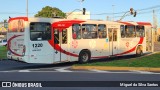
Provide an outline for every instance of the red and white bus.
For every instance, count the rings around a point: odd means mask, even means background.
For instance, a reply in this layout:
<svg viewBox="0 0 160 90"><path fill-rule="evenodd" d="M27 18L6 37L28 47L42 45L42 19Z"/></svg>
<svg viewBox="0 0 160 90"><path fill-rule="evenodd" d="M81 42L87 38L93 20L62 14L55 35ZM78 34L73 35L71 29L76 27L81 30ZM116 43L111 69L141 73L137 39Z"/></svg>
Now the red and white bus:
<svg viewBox="0 0 160 90"><path fill-rule="evenodd" d="M9 27L7 35L8 43L8 47L7 58L11 59L23 61L29 63L58 63L65 62L78 61L81 63L86 62L92 59L96 59L107 58L111 56L116 56L131 55L135 54L140 55L144 53L151 52L151 41L152 43L151 36L151 24L147 22L114 22L108 21L86 20L71 20L65 19L43 18L35 18L19 17L14 18L9 18Z"/></svg>

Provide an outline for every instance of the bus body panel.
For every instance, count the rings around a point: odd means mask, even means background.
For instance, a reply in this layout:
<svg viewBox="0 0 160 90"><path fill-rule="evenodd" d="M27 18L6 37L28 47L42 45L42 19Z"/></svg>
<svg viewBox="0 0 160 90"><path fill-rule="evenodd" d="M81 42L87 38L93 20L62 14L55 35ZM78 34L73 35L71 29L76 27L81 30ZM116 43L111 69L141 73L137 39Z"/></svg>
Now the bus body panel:
<svg viewBox="0 0 160 90"><path fill-rule="evenodd" d="M7 40L8 42L7 46L8 48L7 57L11 59L19 60L23 60L23 57L25 53L24 46L24 42L25 32L24 34L25 28L25 23L27 20L27 18L21 17L17 18L11 19L9 21L9 27L7 35Z"/></svg>
<svg viewBox="0 0 160 90"><path fill-rule="evenodd" d="M74 61L78 61L79 57L79 53L80 54L82 50L88 50L91 54L91 59L99 59L106 58L112 56L118 56L131 55L136 54L136 51L139 45L140 47L141 45L143 53L145 53L151 51L152 47L151 46L151 41L153 41L149 38L152 37L151 32L151 24L147 23L139 22L138 23L134 22L113 22L107 21L85 20L87 21L81 20L72 20L62 19L40 18L13 18L9 20L9 26L13 22L17 22L18 24L19 19L22 23L23 21L24 28L24 32L10 32L6 35L8 35L8 48L9 50L7 54L8 58L16 60L20 60L29 63L57 63ZM125 28L126 26L128 27L133 26L137 29L137 26L144 27L145 31L144 30L145 35L142 37L133 36L131 37L122 37L121 26L122 24ZM96 38L88 39L90 38L84 38L82 29L83 25L96 25L97 31L89 33L92 35L93 34L97 35ZM79 39L74 39L73 24L77 24L80 25L81 38ZM105 38L100 38L98 29L99 25L104 25L106 26L105 30L106 34L107 34ZM45 34L48 31L42 31L45 30L49 30L47 29L50 24L50 34ZM48 39L43 39L43 34L48 36L46 36ZM38 30L37 32L35 28L39 29ZM42 34L39 37L38 34ZM49 35L52 35L49 39ZM42 28L37 28L37 27L41 27ZM42 25L47 25L45 26ZM94 33L96 32L97 34Z"/></svg>
<svg viewBox="0 0 160 90"><path fill-rule="evenodd" d="M30 41L29 44L30 42L29 47L29 55L30 59L29 57L29 62L34 63L38 63L36 62L43 63L53 63L53 59L54 61L53 56L53 48L49 45L48 41L41 41L43 42L35 41L34 42Z"/></svg>

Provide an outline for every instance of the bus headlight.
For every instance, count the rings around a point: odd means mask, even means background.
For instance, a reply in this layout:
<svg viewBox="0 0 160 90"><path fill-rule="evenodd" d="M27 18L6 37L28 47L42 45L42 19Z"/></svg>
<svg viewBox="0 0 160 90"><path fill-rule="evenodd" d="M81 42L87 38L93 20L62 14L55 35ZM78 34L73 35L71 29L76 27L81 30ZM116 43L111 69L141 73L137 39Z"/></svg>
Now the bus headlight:
<svg viewBox="0 0 160 90"><path fill-rule="evenodd" d="M23 45L22 56L24 56L26 51L26 47L27 46Z"/></svg>

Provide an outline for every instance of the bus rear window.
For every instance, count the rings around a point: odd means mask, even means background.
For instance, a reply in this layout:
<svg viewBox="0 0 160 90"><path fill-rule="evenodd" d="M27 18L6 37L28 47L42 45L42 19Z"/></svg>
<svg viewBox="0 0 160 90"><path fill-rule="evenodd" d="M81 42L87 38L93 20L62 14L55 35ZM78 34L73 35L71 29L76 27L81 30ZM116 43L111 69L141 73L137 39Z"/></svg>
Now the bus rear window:
<svg viewBox="0 0 160 90"><path fill-rule="evenodd" d="M49 40L51 39L51 24L50 23L40 22L33 22L31 23L30 24L30 39L33 41Z"/></svg>

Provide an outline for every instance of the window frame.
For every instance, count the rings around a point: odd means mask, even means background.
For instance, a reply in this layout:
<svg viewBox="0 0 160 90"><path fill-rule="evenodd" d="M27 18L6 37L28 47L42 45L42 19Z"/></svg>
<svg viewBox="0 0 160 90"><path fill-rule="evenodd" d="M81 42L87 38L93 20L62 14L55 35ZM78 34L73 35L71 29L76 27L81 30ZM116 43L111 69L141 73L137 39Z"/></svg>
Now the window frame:
<svg viewBox="0 0 160 90"><path fill-rule="evenodd" d="M98 37L97 32L98 34L97 25L98 24L82 24L82 38L85 39L97 39ZM92 26L92 27L91 28L91 26ZM94 32L95 32L95 33L94 34ZM96 37L93 37L94 36Z"/></svg>
<svg viewBox="0 0 160 90"><path fill-rule="evenodd" d="M124 38L126 37L125 32L125 26L126 25L120 25L121 38ZM123 26L123 30L122 27L122 26ZM122 34L122 32L123 32L123 33ZM123 34L123 37L122 36Z"/></svg>
<svg viewBox="0 0 160 90"><path fill-rule="evenodd" d="M136 26L134 25L125 25L125 37L128 38L132 38L136 37ZM126 33L126 31L127 31L127 32Z"/></svg>
<svg viewBox="0 0 160 90"><path fill-rule="evenodd" d="M145 37L145 26L141 25L137 25L136 27L136 37L141 37ZM138 26L143 28L143 36L140 35L138 36L137 35L139 32L137 30L139 29L137 28Z"/></svg>
<svg viewBox="0 0 160 90"><path fill-rule="evenodd" d="M98 24L98 38L101 39L107 38L107 28L106 24ZM99 29L100 25L104 25L104 29L103 30ZM101 34L101 35L102 37L100 37L100 32ZM101 33L101 32L102 32L103 33ZM104 35L105 33L105 36ZM104 37L103 37L103 36L104 36Z"/></svg>
<svg viewBox="0 0 160 90"><path fill-rule="evenodd" d="M30 39L31 41L48 41L48 40L51 40L52 36L51 33L52 33L52 27L51 27L51 23L48 22L30 22L30 24L29 24ZM32 27L31 27L31 24L46 24L46 27L48 24L49 28L48 27L49 31L46 29L46 30L31 30ZM38 32L39 33L39 36L38 37L36 37L36 39L32 39L32 36L31 35L32 35L32 33ZM37 29L37 27L33 27ZM47 36L49 36L49 38ZM36 35L36 34L35 34ZM42 35L42 36L41 35ZM41 36L41 37L40 36ZM40 37L40 38L39 38Z"/></svg>
<svg viewBox="0 0 160 90"><path fill-rule="evenodd" d="M68 43L68 36L67 36L68 34L67 33L69 33L67 32L67 29L62 29L62 41L61 42L62 42L62 44L67 44ZM66 33L64 34L64 32ZM66 35L66 36L65 35ZM65 37L64 37L65 36Z"/></svg>
<svg viewBox="0 0 160 90"><path fill-rule="evenodd" d="M72 39L77 39L77 40L82 38L82 37L81 24L75 24L77 23L73 24L72 25ZM74 35L74 28L73 30L74 26L75 25L79 25L79 30L77 30L79 31L75 30L76 33ZM76 38L73 37L76 35ZM78 35L78 36L77 37L77 35ZM80 37L79 38L79 36L80 36Z"/></svg>

